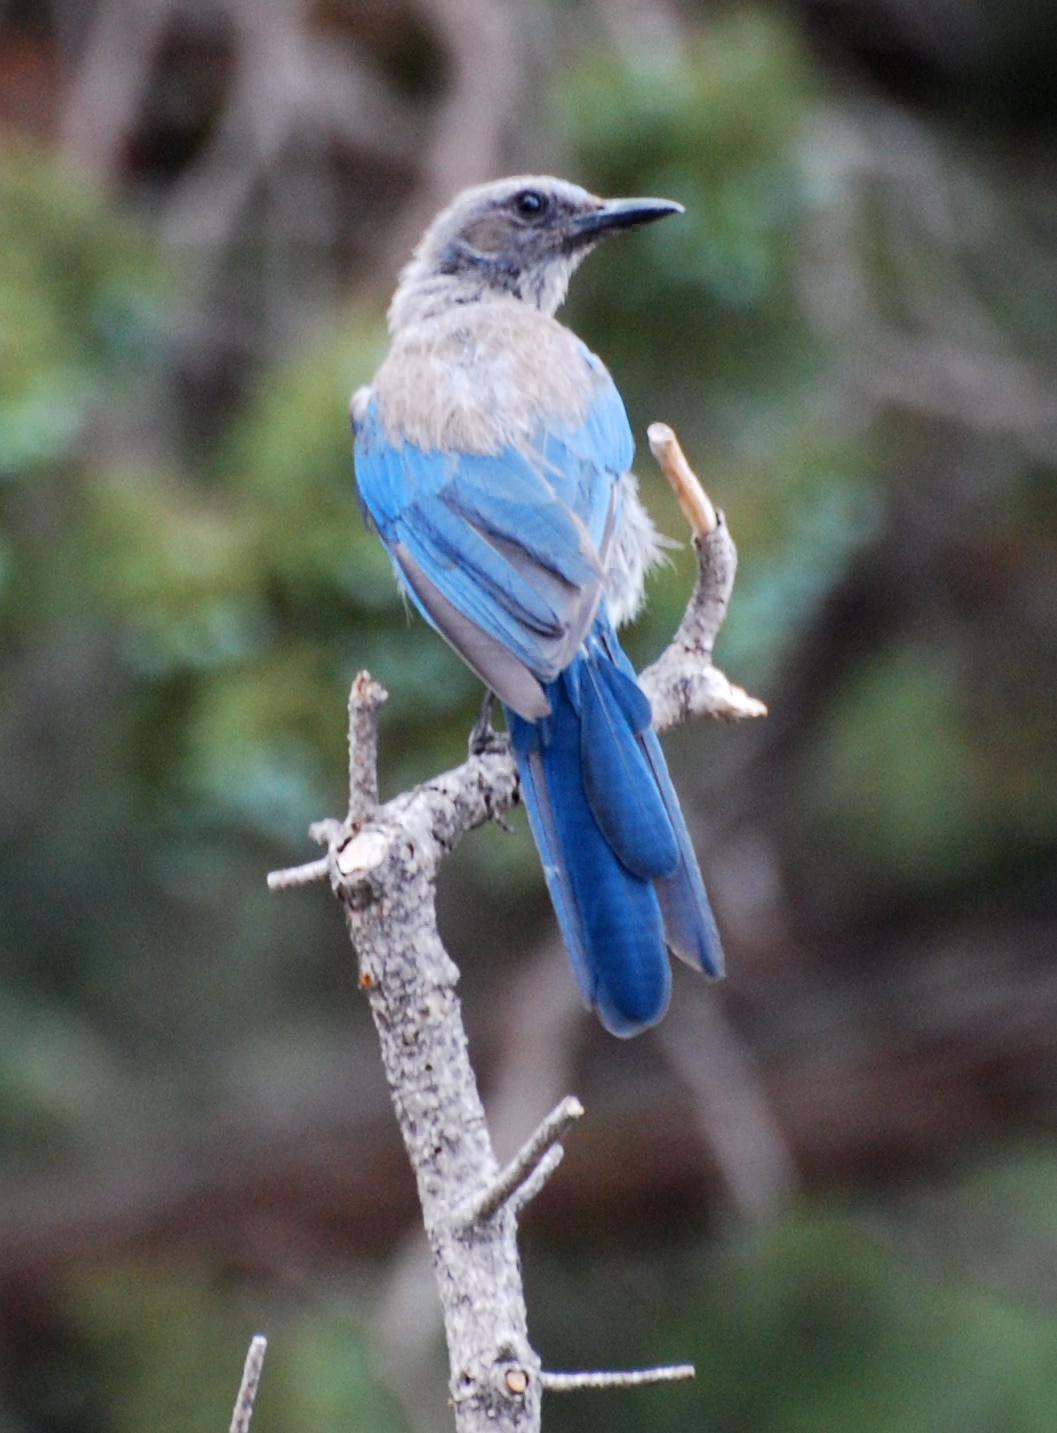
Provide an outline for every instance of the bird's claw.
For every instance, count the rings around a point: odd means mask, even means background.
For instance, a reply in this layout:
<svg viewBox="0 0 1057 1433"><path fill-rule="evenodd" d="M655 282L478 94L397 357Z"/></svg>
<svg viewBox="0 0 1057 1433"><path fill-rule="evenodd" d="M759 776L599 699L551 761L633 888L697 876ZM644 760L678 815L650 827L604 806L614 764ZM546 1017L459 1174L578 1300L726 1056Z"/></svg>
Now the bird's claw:
<svg viewBox="0 0 1057 1433"><path fill-rule="evenodd" d="M495 700L494 692L487 690L478 716L470 733L468 744L470 757L505 752L509 747L509 740L506 734L496 731L492 725L491 718Z"/></svg>

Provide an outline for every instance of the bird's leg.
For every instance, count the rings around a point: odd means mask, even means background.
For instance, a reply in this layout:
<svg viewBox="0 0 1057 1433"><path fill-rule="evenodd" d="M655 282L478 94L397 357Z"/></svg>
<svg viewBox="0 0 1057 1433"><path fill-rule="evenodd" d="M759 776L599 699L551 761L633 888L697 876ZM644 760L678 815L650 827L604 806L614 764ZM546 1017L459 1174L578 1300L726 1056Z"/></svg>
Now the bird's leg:
<svg viewBox="0 0 1057 1433"><path fill-rule="evenodd" d="M470 733L468 746L471 759L491 754L507 755L510 750L509 738L506 733L497 732L490 721L495 702L495 693L490 689L486 689L479 714ZM513 829L501 812L497 811L492 814L492 821L509 834Z"/></svg>
<svg viewBox="0 0 1057 1433"><path fill-rule="evenodd" d="M495 702L495 693L490 689L486 689L479 714L470 733L468 745L470 755L474 756L507 751L509 744L507 736L503 733L496 731L492 725L491 718Z"/></svg>

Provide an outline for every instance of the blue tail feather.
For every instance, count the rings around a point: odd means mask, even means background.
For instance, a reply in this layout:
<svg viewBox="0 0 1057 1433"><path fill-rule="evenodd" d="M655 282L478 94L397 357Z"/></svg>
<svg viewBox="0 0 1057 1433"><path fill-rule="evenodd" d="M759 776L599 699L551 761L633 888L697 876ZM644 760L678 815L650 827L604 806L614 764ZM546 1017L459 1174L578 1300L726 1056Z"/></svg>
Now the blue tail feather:
<svg viewBox="0 0 1057 1433"><path fill-rule="evenodd" d="M627 706L614 692L614 685L623 675L606 660L599 662L585 662L581 682L581 744L582 776L588 803L609 846L628 869L645 880L673 874L679 854L670 817L639 740L643 727L629 723ZM636 686L645 708L647 730L650 716L649 704Z"/></svg>
<svg viewBox="0 0 1057 1433"><path fill-rule="evenodd" d="M601 624L587 646L555 681L545 687L552 715L532 723L507 710L507 718L521 775L523 796L565 942L583 996L615 1035L630 1036L660 1019L668 1004L671 977L666 945L714 975L722 962L716 931L687 832L656 737L649 725L649 707L611 633Z"/></svg>
<svg viewBox="0 0 1057 1433"><path fill-rule="evenodd" d="M724 957L719 935L696 858L658 740L652 729L643 734L643 744L658 791L667 808L678 847L678 855L674 870L656 881L654 887L661 907L666 940L669 949L683 961L717 979L724 974Z"/></svg>

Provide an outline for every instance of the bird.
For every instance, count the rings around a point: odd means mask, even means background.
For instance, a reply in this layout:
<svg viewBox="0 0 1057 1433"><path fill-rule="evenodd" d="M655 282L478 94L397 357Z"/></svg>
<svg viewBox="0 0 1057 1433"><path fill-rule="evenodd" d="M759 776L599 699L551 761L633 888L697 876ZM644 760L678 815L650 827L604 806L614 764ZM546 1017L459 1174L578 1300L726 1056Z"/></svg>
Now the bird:
<svg viewBox="0 0 1057 1433"><path fill-rule="evenodd" d="M462 190L430 224L400 275L388 313L390 347L371 383L356 391L351 404L356 482L362 515L384 544L405 596L502 703L530 826L569 958L584 1001L615 1036L631 1036L661 1020L671 997L670 951L712 977L723 973L722 947L689 835L652 723L651 707L618 640L617 628L640 611L647 571L662 557L662 540L640 500L632 466L634 444L624 404L603 361L555 317L576 267L606 238L684 212L680 203L656 198L602 199L570 181L525 174Z"/></svg>

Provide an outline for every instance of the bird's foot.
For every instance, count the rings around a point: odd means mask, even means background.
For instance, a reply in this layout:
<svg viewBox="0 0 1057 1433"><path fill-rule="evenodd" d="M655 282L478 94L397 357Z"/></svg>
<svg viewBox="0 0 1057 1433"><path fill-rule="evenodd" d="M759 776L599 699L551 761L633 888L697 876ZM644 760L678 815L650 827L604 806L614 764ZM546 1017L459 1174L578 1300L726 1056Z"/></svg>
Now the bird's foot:
<svg viewBox="0 0 1057 1433"><path fill-rule="evenodd" d="M495 702L495 693L488 689L485 694L479 714L470 733L468 744L470 756L479 756L487 754L506 752L509 748L509 740L506 734L495 730L492 725L491 718Z"/></svg>

